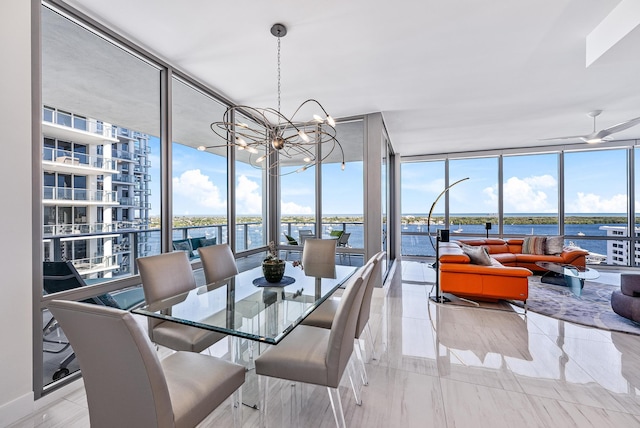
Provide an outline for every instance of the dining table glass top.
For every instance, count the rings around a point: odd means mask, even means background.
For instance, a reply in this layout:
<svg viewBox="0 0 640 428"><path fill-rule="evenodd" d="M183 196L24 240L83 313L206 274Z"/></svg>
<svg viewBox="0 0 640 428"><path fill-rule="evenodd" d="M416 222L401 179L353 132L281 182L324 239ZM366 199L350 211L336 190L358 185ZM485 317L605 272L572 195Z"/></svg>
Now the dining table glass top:
<svg viewBox="0 0 640 428"><path fill-rule="evenodd" d="M354 274L357 267L336 265L336 278L319 278L306 276L303 270L287 261L283 281L278 285L256 286L265 283L261 266L238 274L232 277L196 288L190 291L134 309L133 313L193 326L226 334L275 345Z"/></svg>

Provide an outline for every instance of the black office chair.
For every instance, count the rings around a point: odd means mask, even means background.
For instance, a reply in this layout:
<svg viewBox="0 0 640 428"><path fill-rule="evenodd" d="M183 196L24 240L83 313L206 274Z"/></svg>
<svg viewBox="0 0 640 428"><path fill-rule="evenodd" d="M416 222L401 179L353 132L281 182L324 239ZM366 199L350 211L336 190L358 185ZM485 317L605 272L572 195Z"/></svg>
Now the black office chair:
<svg viewBox="0 0 640 428"><path fill-rule="evenodd" d="M70 261L49 261L43 263L43 289L45 294L51 294L83 287L87 285L74 266ZM142 287L137 287L119 292L103 294L82 301L86 303L94 304L128 310L145 302ZM59 328L57 321L52 317L43 328L43 342L61 346L57 348L43 348L43 352L57 354L66 351L70 345L68 341L63 339L51 339L46 337ZM66 367L75 359L75 353L72 352L61 361L56 372L52 376L54 381L68 375L70 370Z"/></svg>

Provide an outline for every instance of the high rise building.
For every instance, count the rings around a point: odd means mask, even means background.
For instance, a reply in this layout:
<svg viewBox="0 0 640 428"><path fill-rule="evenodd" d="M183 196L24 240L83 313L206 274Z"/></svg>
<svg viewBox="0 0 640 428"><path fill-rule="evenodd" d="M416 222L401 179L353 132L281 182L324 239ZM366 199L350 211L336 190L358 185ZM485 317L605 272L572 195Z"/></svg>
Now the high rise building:
<svg viewBox="0 0 640 428"><path fill-rule="evenodd" d="M96 119L65 111L49 106L44 106L42 130L44 140L42 157L43 175L43 247L45 261L70 260L85 279L111 278L120 275L131 274L136 255L145 253L147 235L138 231L149 229L150 195L150 185L149 136Z"/></svg>

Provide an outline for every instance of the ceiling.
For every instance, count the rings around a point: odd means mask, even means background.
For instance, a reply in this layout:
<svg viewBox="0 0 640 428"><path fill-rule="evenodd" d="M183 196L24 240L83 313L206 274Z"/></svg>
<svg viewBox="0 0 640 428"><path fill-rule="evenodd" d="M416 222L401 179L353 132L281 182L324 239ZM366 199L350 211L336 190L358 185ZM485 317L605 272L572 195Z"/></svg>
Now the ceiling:
<svg viewBox="0 0 640 428"><path fill-rule="evenodd" d="M640 29L635 29L588 67L585 66L586 38L622 0L543 0L532 2L459 0L454 2L423 0L359 0L339 1L261 0L227 1L191 0L180 2L169 0L66 0L71 5L211 87L220 94L237 103L261 107L276 107L276 39L268 31L276 21L286 25L289 33L282 40L282 112L289 115L305 99L317 98L332 116L340 118L381 111L395 151L403 156L538 146L542 138L590 133L594 124L586 112L602 108L598 130L640 116ZM618 139L640 139L640 125L614 135ZM543 143L565 145L567 140Z"/></svg>

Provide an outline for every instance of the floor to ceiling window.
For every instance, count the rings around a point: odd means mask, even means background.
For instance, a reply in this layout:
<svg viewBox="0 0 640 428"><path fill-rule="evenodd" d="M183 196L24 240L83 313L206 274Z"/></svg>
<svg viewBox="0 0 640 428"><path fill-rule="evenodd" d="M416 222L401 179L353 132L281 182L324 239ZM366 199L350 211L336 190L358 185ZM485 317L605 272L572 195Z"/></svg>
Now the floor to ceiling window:
<svg viewBox="0 0 640 428"><path fill-rule="evenodd" d="M267 244L266 239L267 201L267 174L274 173L267 167L263 166L269 163L268 159L256 166L256 159L265 156L265 150L259 150L255 153L244 150L236 150L235 175L235 219L236 251L243 251L261 247ZM248 117L240 115L234 119L239 132L244 125L252 127L259 127ZM214 120L221 120L218 116Z"/></svg>
<svg viewBox="0 0 640 428"><path fill-rule="evenodd" d="M228 242L227 197L227 142L215 134L210 127L211 122L222 117L226 107L208 95L181 80L174 77L172 81L172 133L174 141L172 147L172 184L173 220L172 243L173 249L182 249L188 252L191 260L198 260L198 247Z"/></svg>
<svg viewBox="0 0 640 428"><path fill-rule="evenodd" d="M520 149L499 155L478 153L476 158L447 159L447 155L403 160L401 167L402 239L402 253L406 256L433 256L428 236L433 240L437 227L446 227L447 215L453 239L479 236L522 237L528 235L562 235L565 239L565 245L588 250L587 263L632 266L636 266L640 257L640 245L636 244L637 221L630 221L638 210L631 207L629 187L638 188L635 166L637 154L632 142L616 142L607 147L596 147L585 144L563 150L552 147L543 147L526 152ZM422 219L414 202L434 198L437 190L428 190L431 183L441 182L451 184L465 177L470 177L449 190L449 198L444 198L435 206L432 231L421 230L427 218ZM487 232L484 221L491 221L493 227ZM496 229L498 217L495 213L501 213L500 224ZM628 232L635 223L635 233ZM431 166L441 164L440 170ZM501 175L502 182L495 181Z"/></svg>
<svg viewBox="0 0 640 428"><path fill-rule="evenodd" d="M503 234L508 235L520 236L524 233L542 235L559 235L558 210L558 153L551 154L525 155L503 156ZM495 197L498 193L494 192Z"/></svg>
<svg viewBox="0 0 640 428"><path fill-rule="evenodd" d="M469 178L451 188L449 194L450 229L452 233L457 234L464 232L469 233L488 233L492 235L498 233L498 227L493 227L489 230L485 229L487 224L498 225L498 157L490 157L486 158L464 159L454 159L449 161L449 185L464 178Z"/></svg>
<svg viewBox="0 0 640 428"><path fill-rule="evenodd" d="M364 171L363 165L364 135L364 125L362 120L356 120L336 124L337 136L345 151L345 167L343 171L341 154L335 151L322 163L322 235L328 235L335 231L342 231L344 236L339 239L338 247L339 261L343 264L351 264L362 263L364 244Z"/></svg>
<svg viewBox="0 0 640 428"><path fill-rule="evenodd" d="M307 163L303 160L304 156L300 155L292 158L280 158L280 224L280 233L277 241L288 245L295 241L299 246L303 246L305 237L309 235L316 236L316 167L304 168ZM315 154L315 147L308 148Z"/></svg>
<svg viewBox="0 0 640 428"><path fill-rule="evenodd" d="M401 248L403 256L435 256L435 250L430 241L428 230L428 214L435 200L445 188L445 162L441 160L433 161L407 162L401 164L401 176L400 180L401 196ZM437 229L445 229L445 206L446 196L442 196L434 207L430 231L435 234Z"/></svg>
<svg viewBox="0 0 640 428"><path fill-rule="evenodd" d="M159 202L160 68L132 53L110 39L81 25L68 15L43 5L42 10L42 128L43 212L42 247L44 276L41 307L57 293L66 292L74 288L125 278L135 274L135 258L160 252L160 209ZM36 370L42 377L42 385L50 384L56 378L78 369L78 364L62 333L47 311L43 308L41 337L42 351L41 370ZM55 278L72 275L75 281L59 281ZM92 300L106 298L107 294L97 291Z"/></svg>
<svg viewBox="0 0 640 428"><path fill-rule="evenodd" d="M564 153L564 204L565 208L564 221L564 235L570 237L571 242L591 252L593 257L607 258L606 263L628 265L631 252L624 248L617 248L618 242L592 238L606 236L629 237L628 228L627 149L610 149Z"/></svg>

